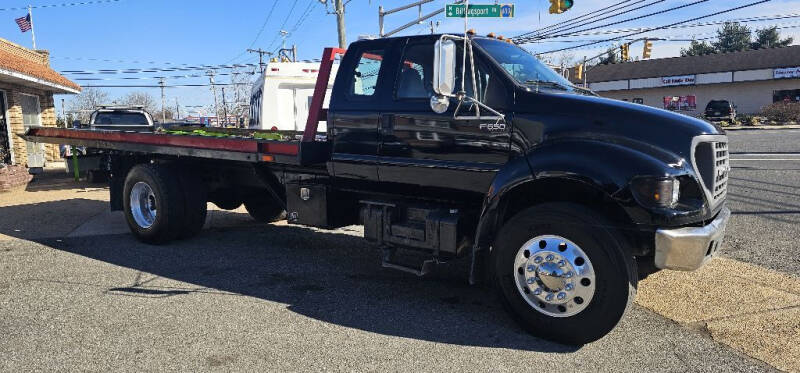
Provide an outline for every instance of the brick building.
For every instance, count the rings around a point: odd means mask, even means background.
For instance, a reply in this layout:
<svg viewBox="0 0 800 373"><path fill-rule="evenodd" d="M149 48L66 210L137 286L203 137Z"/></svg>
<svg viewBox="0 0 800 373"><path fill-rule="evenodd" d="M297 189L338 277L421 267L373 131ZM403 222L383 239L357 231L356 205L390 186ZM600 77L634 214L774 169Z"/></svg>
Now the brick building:
<svg viewBox="0 0 800 373"><path fill-rule="evenodd" d="M0 38L0 154L0 161L10 164L25 165L29 167L41 167L45 161L53 161L59 158L58 146L50 144L46 145L26 142L15 134L24 132L26 127L39 125L48 126L56 126L56 115L53 94L76 94L80 92L80 86L57 73L49 66L49 53L44 50L31 50Z"/></svg>
<svg viewBox="0 0 800 373"><path fill-rule="evenodd" d="M589 88L601 96L672 110L694 116L702 114L709 100L727 100L737 105L739 113L758 113L762 107L777 101L800 101L800 45L787 47L752 50L737 52L647 60L595 66L588 70L586 77Z"/></svg>

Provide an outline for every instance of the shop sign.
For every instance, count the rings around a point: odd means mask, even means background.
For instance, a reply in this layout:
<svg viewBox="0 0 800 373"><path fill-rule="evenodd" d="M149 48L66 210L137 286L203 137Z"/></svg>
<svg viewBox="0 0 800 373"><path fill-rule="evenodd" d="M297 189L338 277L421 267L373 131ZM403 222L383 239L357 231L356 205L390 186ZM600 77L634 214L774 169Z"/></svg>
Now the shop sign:
<svg viewBox="0 0 800 373"><path fill-rule="evenodd" d="M684 75L680 76L661 77L662 86L672 86L687 85L691 85L695 84L695 75Z"/></svg>
<svg viewBox="0 0 800 373"><path fill-rule="evenodd" d="M774 79L791 78L800 78L800 67L791 67L789 68L778 68L774 69Z"/></svg>

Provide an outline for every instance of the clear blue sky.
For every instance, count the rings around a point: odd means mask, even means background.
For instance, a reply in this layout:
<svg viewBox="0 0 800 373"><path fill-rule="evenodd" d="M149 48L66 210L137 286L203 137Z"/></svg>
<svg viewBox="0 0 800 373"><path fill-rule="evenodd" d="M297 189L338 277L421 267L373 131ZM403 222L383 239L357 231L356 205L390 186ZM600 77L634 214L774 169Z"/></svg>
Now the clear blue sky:
<svg viewBox="0 0 800 373"><path fill-rule="evenodd" d="M326 8L317 0L212 1L168 0L121 0L117 2L72 6L39 8L32 10L38 48L50 50L52 67L57 70L86 70L161 67L173 64L257 63L257 55L241 53L249 47L273 50L280 45L279 29L292 29L305 9L310 9L309 15L295 33L288 37L287 44L298 44L300 59L318 58L322 47L337 45L335 15L326 14ZM497 19L471 20L472 25L481 33L493 31L512 36L598 9L617 1L576 0L573 9L561 15L548 15L549 2L545 0L515 2L516 16L513 20ZM391 9L412 0L353 0L347 6L347 40L352 41L362 34L378 34L378 4ZM710 0L701 4L643 20L605 27L609 29L661 25L752 2L740 0ZM774 0L761 5L708 19L713 20L800 12L800 1ZM0 37L31 48L30 32L21 34L13 19L26 15L26 10L0 10L0 14L6 21L0 23ZM173 88L166 91L170 103L178 96L182 105L208 105L213 101L209 88ZM0 3L0 9L66 3L82 0L5 0ZM701 37L716 30L716 26L701 28L657 32L650 36ZM656 42L653 57L674 57L686 42ZM387 17L387 29L407 22L417 14L414 9ZM640 15L692 2L688 1L666 0L658 4L629 15ZM463 23L438 16L441 31L463 31ZM158 89L108 88L111 98L121 96L132 90L146 90L157 98L160 94ZM576 44L548 43L525 45L531 51L543 51ZM800 17L783 20L750 24L753 28L769 24L788 26L800 25ZM157 80L106 80L96 84L157 84ZM168 79L167 84L206 83L206 78ZM596 54L608 45L574 51L575 57ZM404 35L428 32L426 24L407 29ZM442 6L448 1L438 0L423 7L425 13ZM93 76L107 78L127 76L150 77L165 73L137 74ZM275 11L258 37L258 33L275 1ZM795 36L800 28L786 28L782 33ZM203 73L202 71L166 73L172 75ZM66 74L70 78L79 78L83 76ZM219 77L218 81L224 82L228 77ZM115 62L90 60L107 59ZM631 52L639 53L640 46ZM81 84L93 83L75 80Z"/></svg>

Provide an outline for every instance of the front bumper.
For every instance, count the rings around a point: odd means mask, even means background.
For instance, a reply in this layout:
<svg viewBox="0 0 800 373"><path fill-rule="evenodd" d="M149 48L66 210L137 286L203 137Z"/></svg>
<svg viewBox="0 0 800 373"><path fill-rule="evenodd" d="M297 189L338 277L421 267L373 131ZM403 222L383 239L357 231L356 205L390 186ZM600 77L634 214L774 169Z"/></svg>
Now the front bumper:
<svg viewBox="0 0 800 373"><path fill-rule="evenodd" d="M715 255L723 239L726 226L731 214L728 208L724 207L713 221L704 227L689 227L673 229L658 229L655 234L655 266L662 269L690 271L698 269Z"/></svg>

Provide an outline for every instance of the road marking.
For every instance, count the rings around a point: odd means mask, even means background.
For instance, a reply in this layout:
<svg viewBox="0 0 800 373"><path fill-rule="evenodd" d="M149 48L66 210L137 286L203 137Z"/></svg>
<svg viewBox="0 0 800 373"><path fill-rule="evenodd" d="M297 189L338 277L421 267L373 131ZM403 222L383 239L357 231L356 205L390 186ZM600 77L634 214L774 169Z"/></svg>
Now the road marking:
<svg viewBox="0 0 800 373"><path fill-rule="evenodd" d="M733 158L735 159L729 159L732 161L800 161L800 158L749 158L737 159Z"/></svg>
<svg viewBox="0 0 800 373"><path fill-rule="evenodd" d="M705 331L716 341L731 347L781 370L800 372L800 282L800 278L776 271L726 258L717 258L695 272L661 271L640 282L636 303L681 324Z"/></svg>

